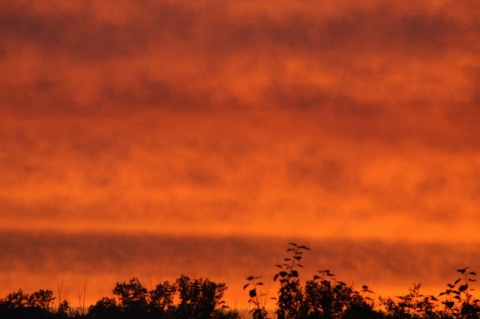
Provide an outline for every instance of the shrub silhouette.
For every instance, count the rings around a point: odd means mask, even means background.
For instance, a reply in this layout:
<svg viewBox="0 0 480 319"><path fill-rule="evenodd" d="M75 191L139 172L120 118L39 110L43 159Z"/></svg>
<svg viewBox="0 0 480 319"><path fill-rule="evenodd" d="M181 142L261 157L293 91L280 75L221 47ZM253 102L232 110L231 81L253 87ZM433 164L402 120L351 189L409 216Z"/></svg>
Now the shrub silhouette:
<svg viewBox="0 0 480 319"><path fill-rule="evenodd" d="M249 292L249 297L248 303L253 304L253 308L251 311L253 319L262 319L267 318L268 313L265 308L265 304L266 302L265 298L266 294L261 291L259 291L259 287L263 287L263 282L257 280L262 278L259 276L250 276L246 278L248 282L244 285L243 289L250 287Z"/></svg>
<svg viewBox="0 0 480 319"><path fill-rule="evenodd" d="M414 284L407 295L384 299L380 298L377 306L370 296L372 293L365 284L360 291L356 291L353 286L349 286L344 282L337 280L335 275L328 270L320 270L311 280L307 280L303 286L300 281L299 269L304 267L299 263L302 259L304 251L310 250L308 247L294 243L290 243L287 252L289 256L283 259L283 263L275 266L280 269L273 279L275 281L279 280L280 286L276 300L276 314L278 319L364 319L368 318L375 319L472 319L480 317L480 301L473 298L470 283L476 281L471 276L476 276L476 272L468 271L469 267L456 270L463 276L451 284L447 284L448 288L437 297L443 297L444 301L434 296L425 296L420 293L421 284ZM254 286L249 291L249 302L255 306L251 312L253 319L263 319L268 317L267 313L263 311L266 305L261 305L257 299L257 288L254 284L254 280L260 277L249 276L249 283L243 287Z"/></svg>
<svg viewBox="0 0 480 319"><path fill-rule="evenodd" d="M342 318L380 318L381 314L373 309L373 300L369 297L364 295L371 292L367 286L363 286L361 293L356 291L345 283L335 279L335 275L328 270L318 270L319 275L315 275L312 280L307 280L303 287L300 281L300 277L298 268L304 268L300 263L304 252L310 250L307 246L299 245L295 243L290 243L287 252L292 255L283 259L283 263L275 266L280 269L274 277L274 281L279 280L280 286L278 293L276 314L278 319L301 319L306 318L310 319L323 318L327 319Z"/></svg>
<svg viewBox="0 0 480 319"><path fill-rule="evenodd" d="M276 312L279 319L289 318L294 319L300 319L305 315L303 307L304 307L304 301L305 297L303 289L300 284L299 274L296 268L303 267L299 262L300 262L304 250L310 250L308 247L299 245L295 243L289 243L291 247L287 249L287 252L292 252L292 256L285 258L283 264L276 265L280 270L274 277L274 281L279 280L281 286L278 292L278 299L277 304L278 308Z"/></svg>

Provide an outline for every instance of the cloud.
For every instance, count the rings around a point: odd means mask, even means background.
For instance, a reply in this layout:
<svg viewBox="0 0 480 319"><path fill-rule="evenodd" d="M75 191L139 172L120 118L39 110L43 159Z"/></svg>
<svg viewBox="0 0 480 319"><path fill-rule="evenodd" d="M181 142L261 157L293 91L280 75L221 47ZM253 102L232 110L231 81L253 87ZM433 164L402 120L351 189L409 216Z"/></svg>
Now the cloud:
<svg viewBox="0 0 480 319"><path fill-rule="evenodd" d="M6 38L8 39L7 43L17 41L21 43L29 43L35 45L41 54L47 55L51 54L60 55L65 52L76 60L102 60L118 56L126 58L142 48L142 39L136 31L134 25L120 26L108 21L99 21L95 19L94 12L80 9L75 11L53 12L44 7L36 5L15 5L7 1L3 6L2 14L0 18Z"/></svg>
<svg viewBox="0 0 480 319"><path fill-rule="evenodd" d="M8 33L49 47L54 51L65 50L96 59L113 54L121 54L127 50L141 51L152 47L156 48L163 42L182 42L198 50L238 52L248 50L252 44L258 43L261 49L272 44L296 50L329 47L335 50L352 43L359 47L368 48L373 41L382 44L396 43L399 39L403 43L438 46L465 32L466 28L476 26L474 17L463 15L471 3L464 1L455 3L456 11L444 5L438 12L430 12L427 7L418 6L412 10L406 11L407 4L384 4L373 0L368 5L342 4L343 10L309 10L309 4L297 4L293 10L285 4L274 9L268 2L259 2L260 10L242 10L242 4L217 2L201 2L194 5L171 2L131 4L125 2L117 7L114 14L106 14L105 5L60 6L56 11L39 4L31 5L14 5L12 1L4 3L2 21ZM209 33L214 29L218 31L215 35Z"/></svg>
<svg viewBox="0 0 480 319"><path fill-rule="evenodd" d="M380 126L370 127L365 124L356 128L326 122L313 111L260 115L253 112L221 113L214 117L203 114L151 113L129 117L108 118L32 119L21 121L6 121L0 132L3 141L0 171L3 178L0 185L3 213L0 218L4 228L27 229L32 222L40 229L56 229L110 231L146 231L150 233L189 234L262 234L272 236L279 232L306 233L317 239L334 236L340 231L355 237L405 237L403 230L418 222L421 229L418 240L437 238L439 233L448 232L455 240L467 233L476 238L475 225L478 183L475 174L477 153L472 146L459 146L455 152L440 144L444 140L429 140L435 132L403 130ZM374 226L380 222L384 225L380 230Z"/></svg>
<svg viewBox="0 0 480 319"><path fill-rule="evenodd" d="M415 101L439 102L441 93L450 83L445 77L452 72L464 78L462 56L471 59L477 55L479 48L471 45L478 29L468 2L456 2L454 9L441 4L434 13L428 6L386 5L374 1L362 6L344 3L333 9L328 7L311 10L307 4L274 8L267 2L259 2L257 11L236 3L216 2L213 10L211 2L189 5L172 2L131 4L127 2L115 5L115 13L107 13L103 5L93 4L79 6L58 4L56 11L39 3L31 4L4 2L0 19L3 26L3 51L7 52L3 64L18 76L14 79L3 77L6 87L2 102L14 111L41 108L39 115L52 112L94 113L101 109L118 109L120 104L135 109L147 106L197 110L227 108L230 104L243 108L248 107L281 106L294 110L308 108L324 108L326 104L336 104L343 96L353 101L349 109L358 110L370 109L368 105L399 104L403 107ZM450 95L446 103L457 99ZM458 90L458 84L447 91Z"/></svg>

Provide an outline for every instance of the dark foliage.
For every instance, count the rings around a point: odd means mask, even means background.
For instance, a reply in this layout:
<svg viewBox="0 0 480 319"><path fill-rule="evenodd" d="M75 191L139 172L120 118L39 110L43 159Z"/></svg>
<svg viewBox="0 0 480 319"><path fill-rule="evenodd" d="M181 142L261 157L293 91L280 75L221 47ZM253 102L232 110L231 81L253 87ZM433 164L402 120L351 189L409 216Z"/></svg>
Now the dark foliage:
<svg viewBox="0 0 480 319"><path fill-rule="evenodd" d="M8 294L6 298L0 300L0 318L5 319L47 318L54 317L50 307L54 299L52 290L40 290L31 294L32 295L25 294L21 289L16 292Z"/></svg>
<svg viewBox="0 0 480 319"><path fill-rule="evenodd" d="M475 272L469 271L469 267L456 270L462 276L451 284L447 284L448 288L437 296L425 296L420 293L420 284L414 284L407 295L393 298L379 298L379 303L375 304L371 296L373 292L364 284L359 292L344 282L337 280L335 275L328 270L319 270L317 275L303 284L300 280L299 268L303 268L300 262L303 258L303 252L310 250L308 247L294 243L290 243L287 252L289 256L283 259L283 263L276 265L279 269L273 280L279 282L280 286L276 300L276 319L476 319L480 318L480 301L474 298L470 284L476 280L471 277L477 276ZM260 304L256 298L258 294L255 279L260 277L249 276L245 288L254 286L249 292L249 302L253 304L252 319L265 319L269 316L264 310L266 304Z"/></svg>

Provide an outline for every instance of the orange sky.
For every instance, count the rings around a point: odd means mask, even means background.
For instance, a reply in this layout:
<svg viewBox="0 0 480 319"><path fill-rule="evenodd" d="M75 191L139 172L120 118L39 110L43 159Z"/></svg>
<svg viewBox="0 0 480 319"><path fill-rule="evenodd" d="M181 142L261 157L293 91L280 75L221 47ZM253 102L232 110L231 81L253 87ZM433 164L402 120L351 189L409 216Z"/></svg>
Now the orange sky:
<svg viewBox="0 0 480 319"><path fill-rule="evenodd" d="M241 303L248 299L240 292L244 277L254 274L271 277L288 241L302 241L313 249L307 272L328 267L342 278L379 288L379 292L400 287L406 291L412 282L421 281L431 286L444 285L455 276L455 269L469 265L479 270L480 214L480 3L476 1L339 1L322 3L315 1L207 1L113 1L51 2L6 0L0 4L0 228L0 297L19 288L30 290L68 285L72 301L85 280L89 281L89 300L108 294L116 281L138 276L147 280L174 279L182 273L225 281L230 288L228 298Z"/></svg>

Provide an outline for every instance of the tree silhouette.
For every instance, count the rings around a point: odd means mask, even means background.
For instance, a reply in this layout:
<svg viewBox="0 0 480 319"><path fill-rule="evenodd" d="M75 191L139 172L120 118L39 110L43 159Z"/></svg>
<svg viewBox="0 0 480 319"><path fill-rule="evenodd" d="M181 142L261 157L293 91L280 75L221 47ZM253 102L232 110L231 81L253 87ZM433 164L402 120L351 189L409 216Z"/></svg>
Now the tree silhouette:
<svg viewBox="0 0 480 319"><path fill-rule="evenodd" d="M134 277L127 283L117 283L113 290L113 294L119 298L120 302L120 307L126 318L145 318L148 311L147 307L148 303L148 292L146 288L141 284L138 278Z"/></svg>
<svg viewBox="0 0 480 319"><path fill-rule="evenodd" d="M0 300L0 318L15 319L48 318L52 317L53 315L50 311L50 307L54 299L52 290L40 290L31 294L32 295L25 294L21 289L16 292L8 294L6 298Z"/></svg>
<svg viewBox="0 0 480 319"><path fill-rule="evenodd" d="M122 314L121 309L117 304L116 299L104 297L99 300L93 305L89 307L88 311L87 318L96 319L107 319L122 318Z"/></svg>
<svg viewBox="0 0 480 319"><path fill-rule="evenodd" d="M227 288L224 283L216 283L207 279L203 280L202 278L192 280L187 276L182 275L176 282L180 297L180 303L177 309L176 314L178 318L193 319L208 319L213 313L216 307L222 303L221 299L223 298L224 293Z"/></svg>
<svg viewBox="0 0 480 319"><path fill-rule="evenodd" d="M158 284L154 289L149 292L149 305L150 311L155 318L166 318L170 317L175 308L174 303L174 296L177 290L176 284L170 284L167 280L162 284Z"/></svg>

